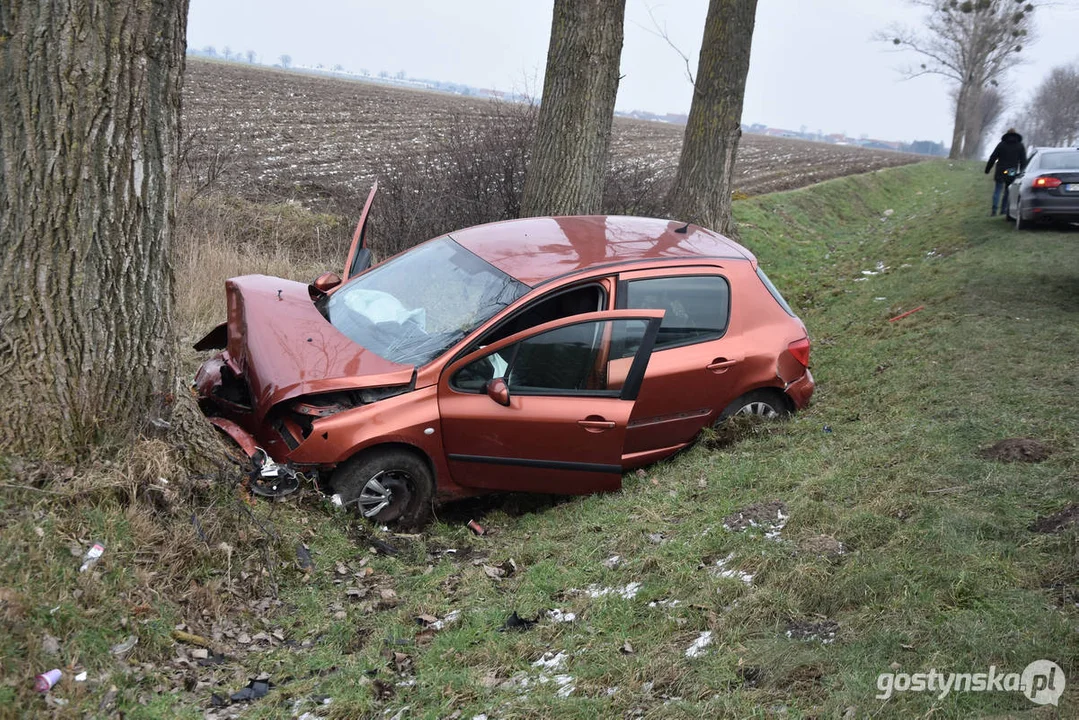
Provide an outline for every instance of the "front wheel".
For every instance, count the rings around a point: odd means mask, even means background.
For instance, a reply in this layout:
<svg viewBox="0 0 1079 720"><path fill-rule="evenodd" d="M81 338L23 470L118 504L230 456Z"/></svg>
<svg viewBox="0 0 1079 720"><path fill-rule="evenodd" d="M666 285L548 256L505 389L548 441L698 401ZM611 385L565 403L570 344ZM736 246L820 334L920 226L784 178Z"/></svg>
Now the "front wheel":
<svg viewBox="0 0 1079 720"><path fill-rule="evenodd" d="M431 514L434 485L432 472L423 458L412 452L400 449L373 449L346 462L334 474L332 482L334 492L338 495L343 506L379 523L392 524L405 528L418 528L425 524Z"/></svg>
<svg viewBox="0 0 1079 720"><path fill-rule="evenodd" d="M791 414L791 408L785 396L777 390L765 389L758 389L739 397L724 409L717 420L717 424L735 416L751 416L769 420L785 418Z"/></svg>

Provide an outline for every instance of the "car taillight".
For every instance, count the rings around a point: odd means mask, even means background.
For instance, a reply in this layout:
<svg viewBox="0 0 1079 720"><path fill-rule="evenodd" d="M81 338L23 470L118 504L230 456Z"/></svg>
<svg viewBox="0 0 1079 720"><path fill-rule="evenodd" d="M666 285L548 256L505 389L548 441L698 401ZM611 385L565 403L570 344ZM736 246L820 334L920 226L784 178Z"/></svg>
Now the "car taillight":
<svg viewBox="0 0 1079 720"><path fill-rule="evenodd" d="M799 363L805 367L809 367L810 346L810 342L808 338L803 338L793 342L788 345L788 350L791 354Z"/></svg>
<svg viewBox="0 0 1079 720"><path fill-rule="evenodd" d="M1033 182L1033 188L1042 188L1049 189L1058 187L1062 184L1062 180L1053 176L1038 176Z"/></svg>

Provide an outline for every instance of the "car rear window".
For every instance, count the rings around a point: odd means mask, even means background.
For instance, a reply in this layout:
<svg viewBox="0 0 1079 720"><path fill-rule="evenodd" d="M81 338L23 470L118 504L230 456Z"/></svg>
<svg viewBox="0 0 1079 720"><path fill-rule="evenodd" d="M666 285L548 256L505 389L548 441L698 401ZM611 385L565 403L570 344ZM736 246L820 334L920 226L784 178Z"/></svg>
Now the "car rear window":
<svg viewBox="0 0 1079 720"><path fill-rule="evenodd" d="M678 276L632 280L625 283L625 289L620 295L626 309L661 309L666 311L655 343L655 350L700 342L721 337L725 332L728 325L730 293L726 279L717 275L702 275L698 276Z"/></svg>
<svg viewBox="0 0 1079 720"><path fill-rule="evenodd" d="M1047 170L1079 170L1079 150L1074 151L1062 152L1044 152L1040 154L1041 161L1038 169Z"/></svg>
<svg viewBox="0 0 1079 720"><path fill-rule="evenodd" d="M788 314L794 318L796 315L778 290L766 275L763 270L758 267L756 272L761 281L775 300L784 310Z"/></svg>

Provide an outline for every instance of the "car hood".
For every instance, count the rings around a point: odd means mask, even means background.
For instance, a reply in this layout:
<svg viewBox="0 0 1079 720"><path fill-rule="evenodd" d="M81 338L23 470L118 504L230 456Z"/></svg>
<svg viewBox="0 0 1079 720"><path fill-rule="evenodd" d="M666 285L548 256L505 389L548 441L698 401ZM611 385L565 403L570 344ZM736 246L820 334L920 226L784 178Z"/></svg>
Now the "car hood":
<svg viewBox="0 0 1079 720"><path fill-rule="evenodd" d="M306 284L260 275L232 278L225 284L228 305L226 361L234 373L246 379L259 420L276 404L298 396L352 389L406 385L413 380L415 367L392 362L356 344L336 329L315 306Z"/></svg>

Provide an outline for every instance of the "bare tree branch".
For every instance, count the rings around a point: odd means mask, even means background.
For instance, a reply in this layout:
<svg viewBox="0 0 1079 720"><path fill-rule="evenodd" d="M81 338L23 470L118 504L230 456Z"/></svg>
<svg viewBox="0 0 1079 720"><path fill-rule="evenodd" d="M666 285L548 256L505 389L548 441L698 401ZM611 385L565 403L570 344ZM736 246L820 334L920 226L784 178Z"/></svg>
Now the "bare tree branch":
<svg viewBox="0 0 1079 720"><path fill-rule="evenodd" d="M696 82L692 70L691 59L671 40L665 24L661 26L654 15L653 8L646 3L645 7L648 13L653 26L652 30L639 23L634 23L647 32L661 38L682 58L685 64L685 76L696 91Z"/></svg>

